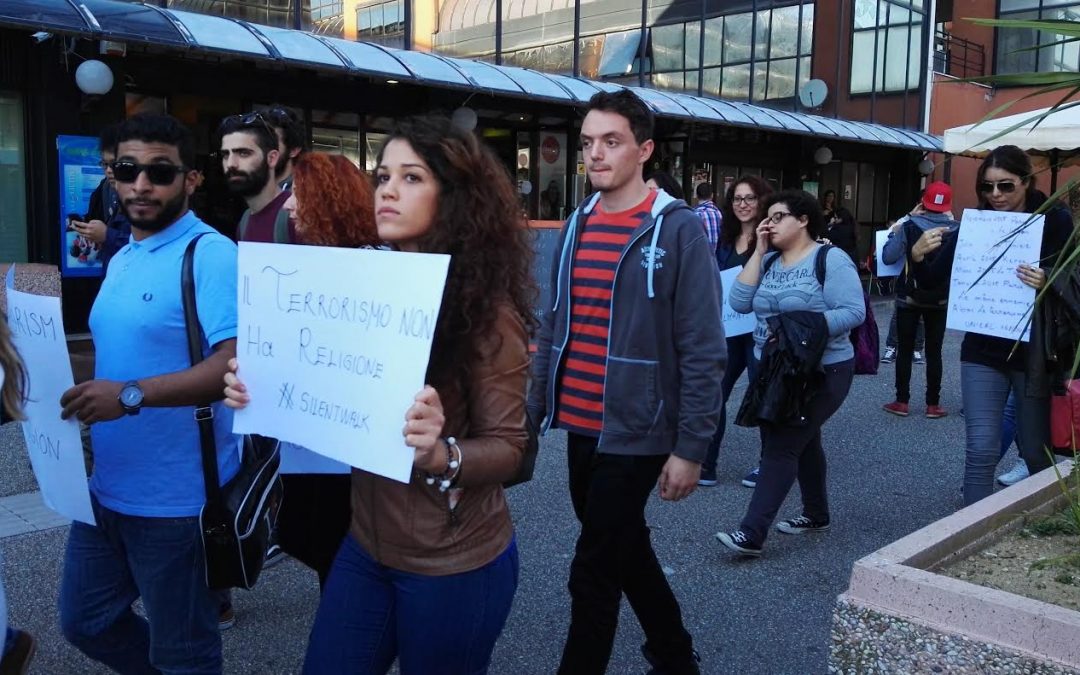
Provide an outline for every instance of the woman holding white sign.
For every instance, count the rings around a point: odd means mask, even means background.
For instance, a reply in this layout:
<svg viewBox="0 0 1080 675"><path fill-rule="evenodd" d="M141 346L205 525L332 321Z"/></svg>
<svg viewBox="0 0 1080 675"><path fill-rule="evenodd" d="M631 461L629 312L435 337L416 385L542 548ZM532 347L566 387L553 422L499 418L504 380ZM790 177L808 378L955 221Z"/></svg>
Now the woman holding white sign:
<svg viewBox="0 0 1080 675"><path fill-rule="evenodd" d="M717 248L717 262L721 271L743 267L754 253L757 241L757 228L765 216L765 203L774 190L767 181L758 176L747 175L742 177L728 189L721 208L722 216L720 238ZM722 383L723 396L720 421L703 463L699 485L712 486L717 484L717 460L725 433L727 417L727 403L734 386L745 371L749 382L754 380L757 364L754 354L754 339L752 333L726 337L728 362ZM756 485L759 468L755 465L741 481L744 486L752 488Z"/></svg>
<svg viewBox="0 0 1080 675"><path fill-rule="evenodd" d="M452 255L424 388L402 418L405 443L415 449L411 480L402 483L354 468L352 475L352 523L332 568L311 633L304 673L386 673L396 659L403 674L486 672L494 645L508 616L517 584L518 554L502 483L517 476L527 441L525 393L529 357L526 333L533 324L531 263L532 251L515 187L501 161L472 134L455 128L446 118L417 118L399 123L380 153L376 178L375 217L380 238L400 251ZM248 396L233 375L225 392L234 407L246 405Z"/></svg>
<svg viewBox="0 0 1080 675"><path fill-rule="evenodd" d="M1066 361L1071 365L1071 356L1063 360L1045 328L1045 301L1054 302L1054 294L1049 294L1034 309L1029 342L971 332L966 332L961 349L961 377L966 426L966 456L963 488L965 504L971 504L992 494L995 468L999 460L1002 417L1011 387L1016 394L1017 442L1023 458L1032 474L1051 465L1045 449L1049 446L1049 398L1052 381L1061 377ZM1046 196L1037 190L1030 160L1017 146L999 146L990 152L978 170L976 184L980 210L1032 213L1046 202ZM1024 284L1039 291L1046 283L1048 269L1052 269L1072 233L1072 220L1067 210L1059 205L1046 211L1039 259L1016 266L1016 277ZM928 285L948 283L959 239L946 228L935 228L925 232L911 249L915 279Z"/></svg>

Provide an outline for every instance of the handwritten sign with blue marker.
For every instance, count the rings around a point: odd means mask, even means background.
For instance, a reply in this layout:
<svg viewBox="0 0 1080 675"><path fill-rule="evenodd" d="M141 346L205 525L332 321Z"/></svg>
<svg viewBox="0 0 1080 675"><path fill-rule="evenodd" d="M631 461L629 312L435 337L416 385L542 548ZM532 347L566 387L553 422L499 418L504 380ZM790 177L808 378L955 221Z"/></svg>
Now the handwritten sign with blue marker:
<svg viewBox="0 0 1080 675"><path fill-rule="evenodd" d="M756 325L756 316L752 313L742 314L731 308L729 300L731 290L739 273L743 270L742 266L720 271L722 291L722 320L726 337L733 337L753 332Z"/></svg>
<svg viewBox="0 0 1080 675"><path fill-rule="evenodd" d="M963 213L952 273L947 319L948 328L1027 342L1029 338L1029 321L1036 294L1034 289L1022 283L1016 276L1017 265L1024 264L1039 267L1044 218L1040 216L1031 219L1031 214L967 209Z"/></svg>
<svg viewBox="0 0 1080 675"><path fill-rule="evenodd" d="M92 525L96 523L91 507L79 425L74 418L65 421L61 419L60 399L63 393L74 386L59 298L33 295L17 291L9 286L7 293L7 318L13 341L24 362L28 380L28 399L23 408L27 419L21 423L32 467L46 505L61 515Z"/></svg>
<svg viewBox="0 0 1080 675"><path fill-rule="evenodd" d="M246 243L239 245L238 322L237 353L239 373L251 396L251 404L234 416L235 433L257 433L294 443L339 462L403 482L409 481L414 452L404 444L402 433L407 409L423 386L449 263L449 256L372 250Z"/></svg>

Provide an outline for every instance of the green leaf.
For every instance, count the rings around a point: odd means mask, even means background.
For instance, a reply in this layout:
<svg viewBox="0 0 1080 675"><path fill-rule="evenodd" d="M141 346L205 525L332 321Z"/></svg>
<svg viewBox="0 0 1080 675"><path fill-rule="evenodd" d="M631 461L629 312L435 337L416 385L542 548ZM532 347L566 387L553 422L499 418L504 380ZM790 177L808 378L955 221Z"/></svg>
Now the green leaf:
<svg viewBox="0 0 1080 675"><path fill-rule="evenodd" d="M1042 32L1049 32L1065 36L1080 37L1080 23L1076 22L1060 20L1032 20L1010 19L991 19L970 17L963 19L976 25L1002 28L1023 29L1033 29Z"/></svg>

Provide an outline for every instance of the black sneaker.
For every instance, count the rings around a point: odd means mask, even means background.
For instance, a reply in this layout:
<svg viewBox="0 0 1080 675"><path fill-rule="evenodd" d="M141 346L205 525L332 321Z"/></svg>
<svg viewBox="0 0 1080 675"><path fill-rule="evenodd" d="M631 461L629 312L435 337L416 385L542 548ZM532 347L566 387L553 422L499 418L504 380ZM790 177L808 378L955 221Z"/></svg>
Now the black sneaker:
<svg viewBox="0 0 1080 675"><path fill-rule="evenodd" d="M762 547L750 541L747 535L740 530L737 530L730 533L720 532L715 535L716 539L725 546L733 551L740 553L747 556L760 556L762 552Z"/></svg>
<svg viewBox="0 0 1080 675"><path fill-rule="evenodd" d="M717 485L717 474L715 469L709 470L702 469L698 482L698 486L711 487Z"/></svg>
<svg viewBox="0 0 1080 675"><path fill-rule="evenodd" d="M647 643L641 645L641 650L642 654L651 667L646 675L700 675L700 657L696 650L692 650L691 655L693 661L681 668L673 668L665 667L658 657L652 652Z"/></svg>
<svg viewBox="0 0 1080 675"><path fill-rule="evenodd" d="M741 484L746 487L755 489L760 471L760 467L756 466L742 479Z"/></svg>
<svg viewBox="0 0 1080 675"><path fill-rule="evenodd" d="M781 532L786 534L799 535L809 532L825 531L831 527L829 521L815 521L805 516L798 516L798 517L782 521L776 525L776 529Z"/></svg>

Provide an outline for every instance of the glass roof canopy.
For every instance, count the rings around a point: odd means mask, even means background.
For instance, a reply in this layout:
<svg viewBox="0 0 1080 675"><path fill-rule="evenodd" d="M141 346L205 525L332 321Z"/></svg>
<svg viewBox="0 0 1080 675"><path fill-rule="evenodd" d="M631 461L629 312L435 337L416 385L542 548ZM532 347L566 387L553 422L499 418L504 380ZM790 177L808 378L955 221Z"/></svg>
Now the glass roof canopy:
<svg viewBox="0 0 1080 675"><path fill-rule="evenodd" d="M598 91L620 90L620 85L414 51L408 51L311 34L301 31L263 26L227 18L114 0L5 0L0 5L0 26L59 32L95 38L175 47L184 50L271 61L408 82L580 106ZM943 151L942 139L931 134L881 125L778 110L752 104L628 86L660 117L772 130L824 138L833 138L924 151Z"/></svg>

